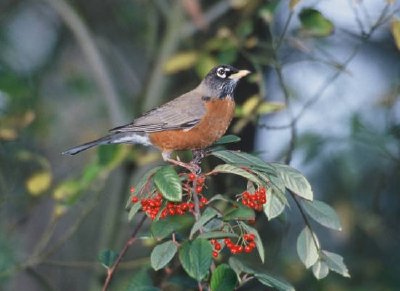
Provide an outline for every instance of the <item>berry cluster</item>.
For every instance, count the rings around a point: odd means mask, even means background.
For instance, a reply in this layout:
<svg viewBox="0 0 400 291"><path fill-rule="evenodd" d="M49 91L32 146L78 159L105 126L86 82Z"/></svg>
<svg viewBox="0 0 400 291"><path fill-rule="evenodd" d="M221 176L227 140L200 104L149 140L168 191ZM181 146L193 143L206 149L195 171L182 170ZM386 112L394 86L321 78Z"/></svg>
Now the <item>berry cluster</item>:
<svg viewBox="0 0 400 291"><path fill-rule="evenodd" d="M192 212L194 208L194 204L192 201L191 185L196 181L196 186L195 190L199 197L199 207L202 208L208 203L208 199L201 194L202 193L205 180L205 176L197 176L193 173L187 174L187 181L183 184L185 191L183 197L184 201L177 203L168 201L162 197L161 193L152 194L153 198L144 198L140 199L136 196L132 196L131 201L132 203L136 203L141 202L142 210L153 220L159 215L160 220L167 217L167 216L182 215L188 212ZM131 186L130 191L132 194L135 192L135 188Z"/></svg>
<svg viewBox="0 0 400 291"><path fill-rule="evenodd" d="M255 235L251 233L247 233L243 235L243 239L241 240L239 239L237 243L234 243L231 239L227 238L224 240L225 244L232 254L239 254L243 252L248 253L250 253L256 246L255 241L254 243Z"/></svg>
<svg viewBox="0 0 400 291"><path fill-rule="evenodd" d="M255 236L255 235L251 233L247 233L235 243L229 238L225 238L224 241L225 246L228 248L232 255L233 254L248 253L252 252L255 247L256 247L256 243L254 242ZM213 239L209 242L212 244L213 248L212 257L217 258L219 254L223 247L222 247L220 242L218 242L218 240Z"/></svg>
<svg viewBox="0 0 400 291"><path fill-rule="evenodd" d="M243 205L250 207L257 211L262 211L263 207L263 206L267 201L266 193L266 189L263 187L257 190L252 194L247 191L244 192L241 196L242 201L241 201Z"/></svg>

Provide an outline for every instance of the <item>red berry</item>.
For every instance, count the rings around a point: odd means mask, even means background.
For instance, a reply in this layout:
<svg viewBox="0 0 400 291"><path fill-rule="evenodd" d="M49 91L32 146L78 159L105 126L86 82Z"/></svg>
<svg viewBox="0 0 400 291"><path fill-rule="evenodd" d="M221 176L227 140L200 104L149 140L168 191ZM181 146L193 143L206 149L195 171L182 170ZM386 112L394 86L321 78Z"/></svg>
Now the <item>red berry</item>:
<svg viewBox="0 0 400 291"><path fill-rule="evenodd" d="M243 246L238 246L237 248L237 252L240 253L244 252L243 251Z"/></svg>
<svg viewBox="0 0 400 291"><path fill-rule="evenodd" d="M194 173L190 173L188 176L188 178L190 181L194 181L196 179L196 175Z"/></svg>
<svg viewBox="0 0 400 291"><path fill-rule="evenodd" d="M221 246L220 243L216 242L214 245L214 249L218 251L221 250Z"/></svg>
<svg viewBox="0 0 400 291"><path fill-rule="evenodd" d="M197 185L195 190L197 194L198 192L198 194L202 192L202 189L203 187L199 185L198 187Z"/></svg>
<svg viewBox="0 0 400 291"><path fill-rule="evenodd" d="M132 203L137 203L139 201L138 197L134 196L133 196L131 200L132 200Z"/></svg>
<svg viewBox="0 0 400 291"><path fill-rule="evenodd" d="M206 204L208 201L209 200L205 197L201 197L200 202Z"/></svg>
<svg viewBox="0 0 400 291"><path fill-rule="evenodd" d="M134 186L130 187L130 193L134 193L135 192L135 188L133 187Z"/></svg>
<svg viewBox="0 0 400 291"><path fill-rule="evenodd" d="M252 248L248 245L247 244L244 248L245 253L250 253L252 250Z"/></svg>
<svg viewBox="0 0 400 291"><path fill-rule="evenodd" d="M219 253L217 251L213 251L212 254L213 257L216 258L218 257Z"/></svg>
<svg viewBox="0 0 400 291"><path fill-rule="evenodd" d="M253 249L257 246L256 245L254 241L251 241L248 245Z"/></svg>
<svg viewBox="0 0 400 291"><path fill-rule="evenodd" d="M205 177L203 176L199 176L196 181L197 183L197 184L201 185L204 184L205 180Z"/></svg>
<svg viewBox="0 0 400 291"><path fill-rule="evenodd" d="M215 239L211 239L210 242L210 243L214 245L217 241Z"/></svg>

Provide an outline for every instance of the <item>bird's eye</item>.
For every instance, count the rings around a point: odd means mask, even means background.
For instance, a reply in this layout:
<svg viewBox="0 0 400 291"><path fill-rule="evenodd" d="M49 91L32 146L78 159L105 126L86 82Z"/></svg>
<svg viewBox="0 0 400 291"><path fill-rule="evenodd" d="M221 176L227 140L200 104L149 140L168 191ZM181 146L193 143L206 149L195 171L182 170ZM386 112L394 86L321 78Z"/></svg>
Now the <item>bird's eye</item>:
<svg viewBox="0 0 400 291"><path fill-rule="evenodd" d="M217 72L217 76L221 78L226 78L226 72L224 68L218 68Z"/></svg>

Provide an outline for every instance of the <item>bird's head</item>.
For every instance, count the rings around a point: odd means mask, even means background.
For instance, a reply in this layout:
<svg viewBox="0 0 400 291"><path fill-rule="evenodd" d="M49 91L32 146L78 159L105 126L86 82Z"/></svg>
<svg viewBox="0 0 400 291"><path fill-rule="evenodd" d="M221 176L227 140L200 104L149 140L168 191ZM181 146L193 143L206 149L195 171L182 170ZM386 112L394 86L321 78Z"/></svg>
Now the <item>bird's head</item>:
<svg viewBox="0 0 400 291"><path fill-rule="evenodd" d="M202 89L207 91L208 96L213 97L224 98L227 96L233 97L234 90L236 87L238 81L243 77L248 75L251 72L247 70L239 70L232 66L228 65L219 65L210 70L210 71L205 77L201 84Z"/></svg>

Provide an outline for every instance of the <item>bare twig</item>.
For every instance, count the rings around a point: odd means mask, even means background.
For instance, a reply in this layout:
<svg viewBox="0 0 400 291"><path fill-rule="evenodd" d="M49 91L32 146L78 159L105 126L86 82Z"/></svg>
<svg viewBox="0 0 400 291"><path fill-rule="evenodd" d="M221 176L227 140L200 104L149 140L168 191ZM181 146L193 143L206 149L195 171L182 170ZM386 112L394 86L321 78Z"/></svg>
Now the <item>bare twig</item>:
<svg viewBox="0 0 400 291"><path fill-rule="evenodd" d="M137 238L137 234L141 228L146 218L145 214L144 213L141 219L136 226L130 237L125 244L118 256L115 262L107 271L107 276L103 286L102 291L106 291L108 288L111 282L113 276L115 272L129 248L135 241Z"/></svg>

